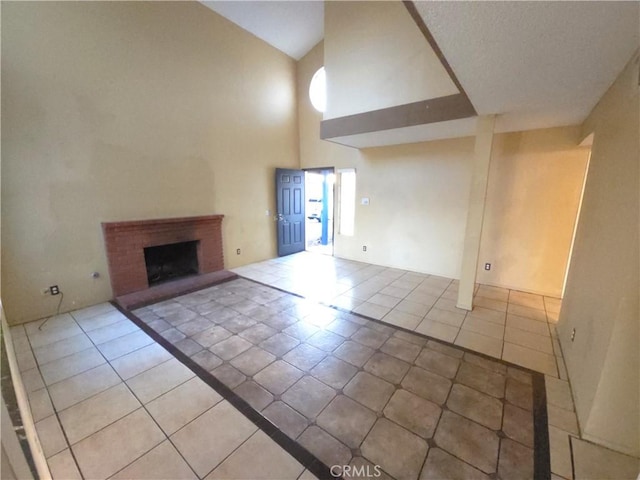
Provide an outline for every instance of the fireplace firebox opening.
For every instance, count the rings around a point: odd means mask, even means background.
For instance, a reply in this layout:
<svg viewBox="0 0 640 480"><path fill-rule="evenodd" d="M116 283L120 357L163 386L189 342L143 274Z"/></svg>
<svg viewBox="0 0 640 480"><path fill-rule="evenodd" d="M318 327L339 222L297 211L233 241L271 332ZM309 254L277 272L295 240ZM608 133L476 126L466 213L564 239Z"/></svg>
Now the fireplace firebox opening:
<svg viewBox="0 0 640 480"><path fill-rule="evenodd" d="M155 285L180 278L198 274L199 270L197 253L199 241L190 241L185 242L149 247L144 248L144 254L149 287Z"/></svg>

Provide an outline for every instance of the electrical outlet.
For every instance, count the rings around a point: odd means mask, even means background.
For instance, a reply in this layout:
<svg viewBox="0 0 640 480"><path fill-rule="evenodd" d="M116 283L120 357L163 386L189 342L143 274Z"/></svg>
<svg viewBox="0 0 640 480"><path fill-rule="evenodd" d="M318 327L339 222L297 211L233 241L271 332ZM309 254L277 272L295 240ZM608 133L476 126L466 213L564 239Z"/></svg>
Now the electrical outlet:
<svg viewBox="0 0 640 480"><path fill-rule="evenodd" d="M491 269L491 263L485 263L484 268L486 271L490 271Z"/></svg>
<svg viewBox="0 0 640 480"><path fill-rule="evenodd" d="M241 250L239 247L236 251L236 254L239 255L241 254Z"/></svg>
<svg viewBox="0 0 640 480"><path fill-rule="evenodd" d="M362 248L363 252L366 252L367 251L367 247L365 244Z"/></svg>
<svg viewBox="0 0 640 480"><path fill-rule="evenodd" d="M574 339L575 341L576 329L574 328L572 329L571 338L570 338L573 343Z"/></svg>
<svg viewBox="0 0 640 480"><path fill-rule="evenodd" d="M49 287L49 291L51 295L57 295L60 293L59 288L57 285L54 285Z"/></svg>

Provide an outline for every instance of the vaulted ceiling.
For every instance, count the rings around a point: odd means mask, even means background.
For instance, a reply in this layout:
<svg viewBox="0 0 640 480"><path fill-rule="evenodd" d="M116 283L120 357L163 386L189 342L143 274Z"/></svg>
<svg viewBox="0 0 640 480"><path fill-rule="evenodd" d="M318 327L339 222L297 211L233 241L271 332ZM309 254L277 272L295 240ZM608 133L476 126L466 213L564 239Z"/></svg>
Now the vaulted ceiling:
<svg viewBox="0 0 640 480"><path fill-rule="evenodd" d="M622 70L638 47L639 17L639 2L591 2L555 1L551 2L416 2L416 7L436 40L479 114L499 113L497 130L522 130L549 126L580 124Z"/></svg>
<svg viewBox="0 0 640 480"><path fill-rule="evenodd" d="M639 45L640 2L581 1L531 2L452 2L419 1L413 3L479 114L499 114L496 131L508 131L580 124L618 75ZM323 38L324 3L320 1L247 1L229 2L205 1L205 5L295 59L299 59ZM444 136L457 136L473 133L473 122L466 121L452 128L459 131ZM400 132L405 141L415 140L415 134ZM438 127L447 130L446 125Z"/></svg>
<svg viewBox="0 0 640 480"><path fill-rule="evenodd" d="M308 53L324 37L324 1L252 1L201 1L204 5L293 58L298 60Z"/></svg>

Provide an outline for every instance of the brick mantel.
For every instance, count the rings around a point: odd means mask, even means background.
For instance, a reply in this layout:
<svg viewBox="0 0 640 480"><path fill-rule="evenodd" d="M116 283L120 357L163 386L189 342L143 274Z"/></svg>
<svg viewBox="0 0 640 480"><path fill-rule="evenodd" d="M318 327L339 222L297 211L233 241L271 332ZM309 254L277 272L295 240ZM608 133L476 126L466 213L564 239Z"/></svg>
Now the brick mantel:
<svg viewBox="0 0 640 480"><path fill-rule="evenodd" d="M198 241L197 254L200 275L224 269L221 226L224 215L210 215L204 216L101 223L105 242L113 295L118 296L147 289L149 288L143 248L189 241Z"/></svg>

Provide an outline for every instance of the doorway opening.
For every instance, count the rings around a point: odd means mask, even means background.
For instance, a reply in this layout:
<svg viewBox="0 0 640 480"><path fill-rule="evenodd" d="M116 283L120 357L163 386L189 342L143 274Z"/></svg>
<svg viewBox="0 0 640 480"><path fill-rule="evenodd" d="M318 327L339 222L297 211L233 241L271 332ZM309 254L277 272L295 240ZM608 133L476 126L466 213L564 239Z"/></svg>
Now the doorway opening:
<svg viewBox="0 0 640 480"><path fill-rule="evenodd" d="M333 168L320 168L316 169L305 170L305 232L306 242L305 249L310 252L333 255L334 223L334 191L335 177Z"/></svg>
<svg viewBox="0 0 640 480"><path fill-rule="evenodd" d="M568 278L571 260L576 236L578 228L578 223L580 219L580 216L589 169L590 165L592 149L594 137L594 133L593 132L584 138L580 145L581 146L590 148L589 149L587 160L585 168L580 197L576 214L571 241L566 263L562 289L561 298L564 298L565 291Z"/></svg>

